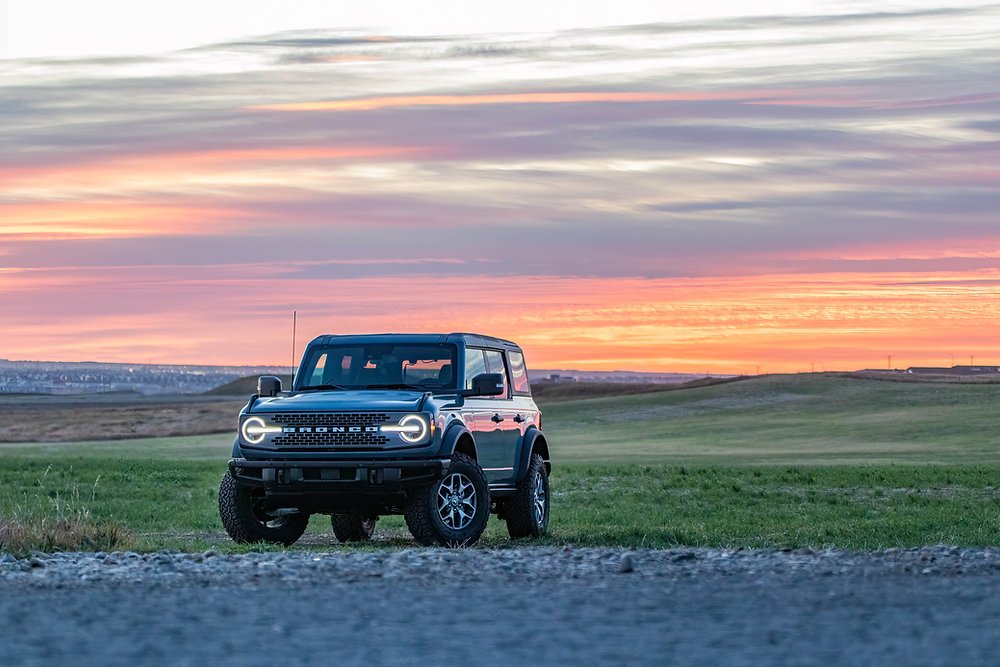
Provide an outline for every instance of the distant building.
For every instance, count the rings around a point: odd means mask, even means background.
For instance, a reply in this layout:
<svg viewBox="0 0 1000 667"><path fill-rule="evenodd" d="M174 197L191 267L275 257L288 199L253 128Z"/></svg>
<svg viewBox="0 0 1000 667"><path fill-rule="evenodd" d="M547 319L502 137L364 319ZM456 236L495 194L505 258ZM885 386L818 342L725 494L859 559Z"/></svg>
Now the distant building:
<svg viewBox="0 0 1000 667"><path fill-rule="evenodd" d="M275 374L281 371L276 367L230 367L107 363L89 362L66 362L10 361L0 360L0 394L10 393L76 394L121 391L154 394L200 393L248 375Z"/></svg>
<svg viewBox="0 0 1000 667"><path fill-rule="evenodd" d="M987 375L1000 373L1000 366L964 366L959 365L948 368L946 367L911 367L907 369L907 373L915 375L939 375L964 376Z"/></svg>
<svg viewBox="0 0 1000 667"><path fill-rule="evenodd" d="M563 375L557 374L551 374L545 381L559 383L570 383L577 382L577 378L570 376Z"/></svg>

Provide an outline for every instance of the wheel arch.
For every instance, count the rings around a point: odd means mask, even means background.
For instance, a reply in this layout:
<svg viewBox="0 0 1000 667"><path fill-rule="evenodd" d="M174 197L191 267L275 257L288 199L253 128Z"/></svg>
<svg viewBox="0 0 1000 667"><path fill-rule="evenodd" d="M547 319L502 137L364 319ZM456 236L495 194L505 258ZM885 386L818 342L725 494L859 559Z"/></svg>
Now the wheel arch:
<svg viewBox="0 0 1000 667"><path fill-rule="evenodd" d="M443 442L442 453L450 456L456 453L462 453L469 456L478 462L478 453L473 435L464 425L454 425L447 430Z"/></svg>
<svg viewBox="0 0 1000 667"><path fill-rule="evenodd" d="M547 474L551 474L551 467L548 442L545 436L539 429L532 427L525 435L524 445L521 449L521 454L518 462L517 473L515 480L519 482L524 479L527 474L530 463L531 457L534 453L540 454L543 459Z"/></svg>

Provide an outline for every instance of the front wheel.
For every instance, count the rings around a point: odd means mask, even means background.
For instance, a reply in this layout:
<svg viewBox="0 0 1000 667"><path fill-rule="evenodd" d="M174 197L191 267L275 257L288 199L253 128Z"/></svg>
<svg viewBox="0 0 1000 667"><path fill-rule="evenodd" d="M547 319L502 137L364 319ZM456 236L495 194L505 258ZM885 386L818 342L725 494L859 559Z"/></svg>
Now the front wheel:
<svg viewBox="0 0 1000 667"><path fill-rule="evenodd" d="M426 546L437 544L452 547L470 546L479 539L486 526L490 510L489 486L483 470L473 458L456 452L453 456L447 475L439 481L416 491L405 512L405 519L410 532L419 543Z"/></svg>
<svg viewBox="0 0 1000 667"><path fill-rule="evenodd" d="M219 512L225 530L236 543L248 543L265 542L289 546L297 541L305 531L309 518L307 514L294 514L272 515L264 511L259 496L255 496L251 488L238 484L231 472L226 472L220 485L219 498Z"/></svg>
<svg viewBox="0 0 1000 667"><path fill-rule="evenodd" d="M517 486L516 492L510 499L506 508L506 519L509 535L513 538L542 537L548 530L550 500L548 475L543 458L538 454L532 454L527 475Z"/></svg>

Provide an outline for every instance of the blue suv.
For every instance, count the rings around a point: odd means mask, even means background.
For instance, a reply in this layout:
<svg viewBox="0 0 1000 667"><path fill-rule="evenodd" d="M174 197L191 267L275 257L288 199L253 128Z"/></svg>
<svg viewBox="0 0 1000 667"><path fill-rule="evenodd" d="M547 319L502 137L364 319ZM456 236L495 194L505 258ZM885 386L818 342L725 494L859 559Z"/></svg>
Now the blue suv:
<svg viewBox="0 0 1000 667"><path fill-rule="evenodd" d="M541 414L531 395L523 352L516 343L476 333L429 334L323 335L309 342L289 391L283 391L278 377L260 377L257 392L242 410L229 468L220 485L219 508L225 530L237 543L264 542L292 545L304 532L311 514L330 514L334 534L341 543L368 540L380 515L402 514L414 538L423 545L466 546L478 541L492 512L505 521L511 538L538 537L546 533L549 520L549 446L542 430Z"/></svg>

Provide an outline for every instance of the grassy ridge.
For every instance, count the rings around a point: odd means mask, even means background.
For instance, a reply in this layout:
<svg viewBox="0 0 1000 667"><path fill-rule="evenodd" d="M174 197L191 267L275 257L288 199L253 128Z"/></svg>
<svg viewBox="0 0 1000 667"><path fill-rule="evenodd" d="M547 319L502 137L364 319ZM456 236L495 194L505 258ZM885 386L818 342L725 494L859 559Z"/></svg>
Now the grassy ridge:
<svg viewBox="0 0 1000 667"><path fill-rule="evenodd" d="M544 410L545 429L561 459L613 463L768 464L915 463L1000 463L1000 435L996 430L996 407L1000 402L1000 385L892 383L819 375L771 376L688 390L550 404Z"/></svg>
<svg viewBox="0 0 1000 667"><path fill-rule="evenodd" d="M622 396L542 403L543 424L557 462L711 465L825 465L851 463L1000 464L1000 437L995 424L996 405L1000 405L1000 384L943 384L887 382L822 375L762 377L702 387ZM233 433L212 435L86 443L87 454L112 457L220 460L228 456ZM80 450L80 443L36 444L0 444L0 455L29 455L58 459Z"/></svg>

